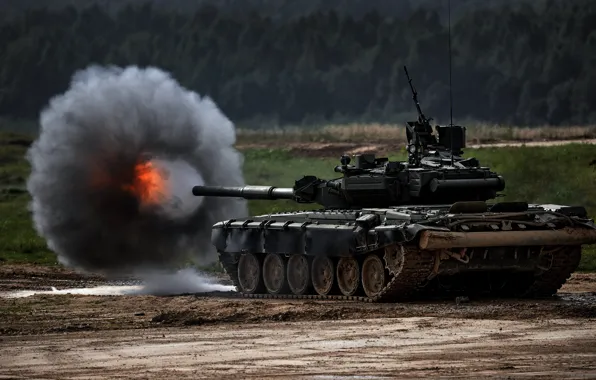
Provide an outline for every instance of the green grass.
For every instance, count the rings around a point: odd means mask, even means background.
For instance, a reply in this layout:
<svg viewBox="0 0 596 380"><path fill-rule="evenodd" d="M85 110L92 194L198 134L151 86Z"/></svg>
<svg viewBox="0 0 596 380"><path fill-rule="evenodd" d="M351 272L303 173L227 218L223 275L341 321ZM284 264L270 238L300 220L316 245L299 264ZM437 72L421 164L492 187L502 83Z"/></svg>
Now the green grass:
<svg viewBox="0 0 596 380"><path fill-rule="evenodd" d="M475 156L483 164L502 174L506 180L505 200L524 200L530 202L584 205L591 216L596 216L596 201L592 194L596 184L596 172L588 163L596 158L596 146L575 144L555 147L520 147L468 149L465 156ZM33 262L46 265L56 265L56 257L46 246L45 241L38 236L32 225L31 215L27 208L30 199L27 193L20 192L28 175L29 167L25 160L26 146L21 143L19 135L0 134L0 228L0 263ZM252 149L244 152L245 158L244 171L247 184L291 187L296 179L307 174L329 179L341 176L332 170L339 162L339 157L323 158L311 158L296 156L284 151L275 149ZM281 211L319 208L318 205L296 204L290 201L249 201L250 214L264 214ZM580 267L580 271L596 271L596 246L588 246L585 250ZM404 159L404 152L398 152L390 159Z"/></svg>
<svg viewBox="0 0 596 380"><path fill-rule="evenodd" d="M15 195L7 194L2 194L0 197L0 262L14 263L15 262L24 262L35 263L45 265L54 265L57 263L56 256L48 249L44 240L38 236L32 225L31 215L27 207L30 199L28 195L24 194Z"/></svg>
<svg viewBox="0 0 596 380"><path fill-rule="evenodd" d="M43 265L57 265L56 255L48 249L44 239L40 238L33 227L31 215L28 209L30 198L25 189L25 182L30 170L28 163L25 158L27 147L27 138L16 133L0 133L0 262L10 263L21 262L35 263Z"/></svg>

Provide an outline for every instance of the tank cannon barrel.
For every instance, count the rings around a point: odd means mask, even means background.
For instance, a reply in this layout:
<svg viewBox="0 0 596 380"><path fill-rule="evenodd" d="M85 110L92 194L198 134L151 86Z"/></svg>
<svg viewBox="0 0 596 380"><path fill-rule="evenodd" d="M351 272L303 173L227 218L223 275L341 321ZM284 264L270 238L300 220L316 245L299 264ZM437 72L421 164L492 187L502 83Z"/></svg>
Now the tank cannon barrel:
<svg viewBox="0 0 596 380"><path fill-rule="evenodd" d="M227 186L194 186L192 190L193 195L198 196L229 197L237 197L247 199L261 199L265 200L288 199L295 199L293 188L285 188L270 186L250 186L237 187Z"/></svg>

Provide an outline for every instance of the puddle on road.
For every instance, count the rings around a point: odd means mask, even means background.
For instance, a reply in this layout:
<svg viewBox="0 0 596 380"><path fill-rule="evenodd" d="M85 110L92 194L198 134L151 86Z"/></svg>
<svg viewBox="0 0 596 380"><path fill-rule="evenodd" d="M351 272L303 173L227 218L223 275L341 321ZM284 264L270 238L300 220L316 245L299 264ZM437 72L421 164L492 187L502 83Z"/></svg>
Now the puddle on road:
<svg viewBox="0 0 596 380"><path fill-rule="evenodd" d="M30 289L0 292L0 298L22 298L39 294L54 295L60 295L64 294L109 296L118 295L144 295L167 296L188 294L235 293L235 286L221 284L218 279L190 268L186 268L173 273L169 272L147 271L139 275L140 278L134 281L108 281L106 285L77 288L59 288L47 286L45 290Z"/></svg>
<svg viewBox="0 0 596 380"><path fill-rule="evenodd" d="M235 288L232 286L216 284L204 284L202 290L195 292L191 291L171 292L165 291L161 292L153 287L147 287L143 285L113 285L82 288L74 288L58 289L52 286L50 290L24 290L4 292L0 292L0 298L21 298L36 295L63 295L67 294L80 295L114 296L131 295L170 295L191 294L221 292L234 292Z"/></svg>
<svg viewBox="0 0 596 380"><path fill-rule="evenodd" d="M7 298L20 298L27 297L39 294L60 295L66 294L89 295L129 295L140 294L144 288L142 285L133 285L129 286L102 286L86 288L82 288L58 289L52 286L50 290L25 290L6 292L0 293L0 297Z"/></svg>

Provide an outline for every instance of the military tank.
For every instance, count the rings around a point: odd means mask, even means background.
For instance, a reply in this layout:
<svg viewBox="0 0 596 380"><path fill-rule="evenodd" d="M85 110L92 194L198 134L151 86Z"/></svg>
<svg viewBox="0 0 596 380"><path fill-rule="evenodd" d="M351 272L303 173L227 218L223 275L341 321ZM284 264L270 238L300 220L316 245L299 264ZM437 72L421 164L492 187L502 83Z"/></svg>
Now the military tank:
<svg viewBox="0 0 596 380"><path fill-rule="evenodd" d="M583 206L532 204L522 201L495 202L505 187L504 178L472 157L464 158L466 128L458 125L432 126L422 111L412 81L405 68L418 114L418 120L406 122L408 161L392 161L369 154L342 157L334 170L342 175L331 180L308 175L296 180L293 188L266 186L225 187L196 186L191 190L195 196L275 200L289 199L299 203L316 203L322 209L297 212L285 212L217 222L212 228L212 242L218 251L221 264L241 295L257 298L294 298L339 299L373 302L392 302L458 295L478 295L520 297L546 297L555 294L578 266L583 245L596 243L596 227Z"/></svg>

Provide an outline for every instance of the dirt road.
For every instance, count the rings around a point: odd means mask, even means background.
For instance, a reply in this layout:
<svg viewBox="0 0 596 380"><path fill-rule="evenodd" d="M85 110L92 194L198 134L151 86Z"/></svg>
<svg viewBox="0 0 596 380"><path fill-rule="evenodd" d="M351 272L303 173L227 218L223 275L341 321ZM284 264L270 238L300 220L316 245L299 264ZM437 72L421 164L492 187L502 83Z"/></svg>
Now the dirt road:
<svg viewBox="0 0 596 380"><path fill-rule="evenodd" d="M593 321L557 319L542 321L481 320L432 317L414 317L331 321L253 324L165 329L146 331L133 330L61 334L23 338L4 338L0 347L0 378L23 377L73 379L78 378L111 378L138 379L151 377L160 379L201 378L297 378L322 379L399 377L404 378L424 378L441 376L463 378L554 378L558 379L596 377L596 326Z"/></svg>
<svg viewBox="0 0 596 380"><path fill-rule="evenodd" d="M510 147L529 146L527 147L536 146L544 147L553 146L557 146L571 144L588 144L592 145L596 144L596 139L577 139L575 140L565 140L543 141L516 142L506 142L487 144L477 144L469 145L469 148L480 148L501 147L505 147L512 146Z"/></svg>
<svg viewBox="0 0 596 380"><path fill-rule="evenodd" d="M282 147L277 143L268 143L258 144L254 143L237 145L238 150L257 149L282 149L287 150L293 154L301 156L314 157L332 157L344 154L361 154L374 153L378 155L391 154L405 149L405 142L396 143L388 140L386 143L361 143L339 142L285 142ZM519 147L523 146L534 147L543 147L563 145L575 143L578 144L596 144L596 139L583 139L579 140L530 141L525 142L515 141L480 144L476 144L468 143L467 149L509 147Z"/></svg>
<svg viewBox="0 0 596 380"><path fill-rule="evenodd" d="M472 299L467 303L457 304L454 300L393 304L363 304L354 302L257 300L239 298L233 293L220 293L161 297L144 295L102 296L93 295L41 294L18 298L0 298L0 379L35 378L51 379L114 378L128 379L233 378L288 378L341 379L397 377L402 378L538 378L543 379L596 378L596 274L575 274L556 297L549 300L506 300ZM72 287L107 285L101 278L81 276L66 270L55 271L42 268L0 266L0 291L4 293L24 289L47 290L48 286Z"/></svg>

